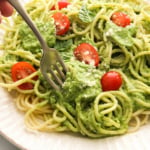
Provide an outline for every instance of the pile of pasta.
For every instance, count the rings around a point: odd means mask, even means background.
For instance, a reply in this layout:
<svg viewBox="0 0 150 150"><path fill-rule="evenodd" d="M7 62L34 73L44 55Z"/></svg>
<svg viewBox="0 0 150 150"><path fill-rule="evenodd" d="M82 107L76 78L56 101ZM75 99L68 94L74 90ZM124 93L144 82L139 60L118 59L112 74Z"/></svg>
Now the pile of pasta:
<svg viewBox="0 0 150 150"><path fill-rule="evenodd" d="M54 12L61 12L68 16L71 22L69 32L62 36L57 35L55 40L62 42L62 46L65 46L65 42L72 41L71 46L78 45L82 41L88 41L94 44L100 56L101 60L99 66L95 69L101 72L105 72L111 70L117 71L121 74L123 81L122 87L118 90L114 91L101 91L95 96L88 98L80 96L76 97L73 102L68 100L65 102L60 101L59 98L60 93L51 88L44 79L40 71L40 68L41 48L35 53L22 47L22 40L19 35L19 31L20 25L24 22L20 16L15 12L11 19L3 19L3 23L0 25L0 29L5 31L4 39L0 47L3 51L3 54L0 59L0 73L1 81L0 86L6 88L8 92L12 93L16 95L15 102L17 109L25 113L25 123L27 128L40 131L49 132L60 132L69 131L77 133L93 138L98 138L123 134L135 131L148 122L150 111L150 28L148 24L150 24L150 6L142 0L70 0L68 7L59 10L58 5L58 1L50 0L31 0L24 6L33 20L39 20L43 22L47 22ZM110 29L111 21L110 20L112 14L118 11L126 12L130 17L135 30L129 38L126 31L123 32L125 38L122 43L118 43L109 37L112 31ZM11 66L20 60L29 62L36 67L36 72L17 82L13 82L11 76ZM62 55L68 66L72 66L72 60L68 58L72 52L68 51L67 47L64 47ZM31 82L34 84L34 88L29 90L23 90L18 88L19 85L26 82ZM83 16L87 16L87 22L82 20L82 10L86 10ZM32 78L38 76L38 80L32 80ZM57 10L50 10L54 5ZM72 72L74 71L74 67L70 67ZM107 27L107 22L110 22L110 23Z"/></svg>

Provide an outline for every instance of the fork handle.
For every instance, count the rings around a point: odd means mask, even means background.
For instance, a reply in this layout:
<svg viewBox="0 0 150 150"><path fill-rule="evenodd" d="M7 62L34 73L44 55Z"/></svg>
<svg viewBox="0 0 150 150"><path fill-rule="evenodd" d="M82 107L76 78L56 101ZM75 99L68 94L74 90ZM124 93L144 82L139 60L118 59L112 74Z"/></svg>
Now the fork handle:
<svg viewBox="0 0 150 150"><path fill-rule="evenodd" d="M8 0L8 1L16 10L22 17L28 25L32 30L38 39L41 45L43 50L46 50L48 46L47 44L41 35L39 31L29 16L26 11L22 6L20 2L18 1L20 0Z"/></svg>

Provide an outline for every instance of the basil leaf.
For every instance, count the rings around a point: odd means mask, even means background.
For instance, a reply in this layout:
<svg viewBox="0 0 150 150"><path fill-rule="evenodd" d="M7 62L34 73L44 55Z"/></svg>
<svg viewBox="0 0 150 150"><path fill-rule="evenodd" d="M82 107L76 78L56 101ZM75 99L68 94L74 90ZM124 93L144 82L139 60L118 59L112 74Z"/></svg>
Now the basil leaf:
<svg viewBox="0 0 150 150"><path fill-rule="evenodd" d="M87 8L84 4L84 7L83 5L79 11L79 19L85 23L89 23L93 21L95 14L95 13L87 9Z"/></svg>

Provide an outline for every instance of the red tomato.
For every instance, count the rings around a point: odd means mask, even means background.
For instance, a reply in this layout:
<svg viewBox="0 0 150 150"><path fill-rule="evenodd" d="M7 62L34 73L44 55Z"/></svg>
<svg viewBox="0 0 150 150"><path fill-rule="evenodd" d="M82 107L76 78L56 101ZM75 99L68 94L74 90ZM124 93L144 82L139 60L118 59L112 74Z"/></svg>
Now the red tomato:
<svg viewBox="0 0 150 150"><path fill-rule="evenodd" d="M14 64L11 69L11 73L12 79L14 82L22 79L28 76L37 70L32 66L32 65L27 62L19 62L15 64ZM24 83L20 85L19 84L19 88L23 90L33 89L33 85L34 84L30 83L26 82L28 83ZM33 78L33 80L37 80L38 78L37 76Z"/></svg>
<svg viewBox="0 0 150 150"><path fill-rule="evenodd" d="M67 1L59 1L58 4L58 9L61 10L62 8L66 8L70 3ZM51 9L51 10L55 10L56 9L54 5Z"/></svg>
<svg viewBox="0 0 150 150"><path fill-rule="evenodd" d="M106 73L102 76L101 83L103 91L117 90L121 87L122 83L122 78L120 74L118 72L114 71L110 71Z"/></svg>
<svg viewBox="0 0 150 150"><path fill-rule="evenodd" d="M53 16L54 20L56 27L56 34L58 35L62 35L66 33L69 29L70 25L70 21L68 17L64 14L60 12L55 12L57 13L53 14L52 18Z"/></svg>
<svg viewBox="0 0 150 150"><path fill-rule="evenodd" d="M116 12L112 14L111 19L115 24L122 27L127 27L125 26L130 25L130 21L131 23L130 17L126 14L122 12Z"/></svg>
<svg viewBox="0 0 150 150"><path fill-rule="evenodd" d="M13 7L5 0L0 0L0 6L1 14L6 17L11 16L13 12Z"/></svg>
<svg viewBox="0 0 150 150"><path fill-rule="evenodd" d="M77 59L80 61L82 61L86 63L87 64L91 64L95 66L99 66L98 65L100 61L100 60L97 50L91 45L87 43L83 43L79 45L74 51L74 55L76 58Z"/></svg>

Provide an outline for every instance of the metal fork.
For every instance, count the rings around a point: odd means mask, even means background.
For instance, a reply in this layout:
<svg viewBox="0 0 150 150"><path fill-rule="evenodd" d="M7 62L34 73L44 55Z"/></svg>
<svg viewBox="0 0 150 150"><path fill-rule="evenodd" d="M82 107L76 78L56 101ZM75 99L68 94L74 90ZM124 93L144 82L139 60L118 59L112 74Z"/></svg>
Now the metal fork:
<svg viewBox="0 0 150 150"><path fill-rule="evenodd" d="M28 25L32 30L38 39L40 43L43 50L42 58L41 59L40 64L40 68L43 75L48 82L54 89L59 90L63 83L65 79L65 76L67 72L67 68L64 63L62 59L58 53L56 49L52 48L49 48L46 42L43 38L35 25L32 21L27 13L21 4L18 0L8 0L8 1L16 10L22 17Z"/></svg>

